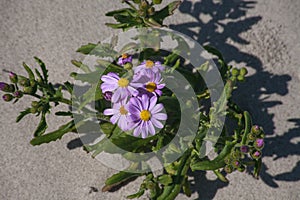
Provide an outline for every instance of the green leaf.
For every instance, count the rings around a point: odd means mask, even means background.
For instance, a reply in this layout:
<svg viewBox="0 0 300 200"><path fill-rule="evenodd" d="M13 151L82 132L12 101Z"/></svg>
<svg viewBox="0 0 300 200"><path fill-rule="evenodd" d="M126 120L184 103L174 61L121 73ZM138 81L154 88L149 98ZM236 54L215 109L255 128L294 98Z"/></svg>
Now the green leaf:
<svg viewBox="0 0 300 200"><path fill-rule="evenodd" d="M91 71L89 67L89 66L86 65L79 61L73 60L71 60L71 63L75 66L79 68L85 72L88 73L92 72Z"/></svg>
<svg viewBox="0 0 300 200"><path fill-rule="evenodd" d="M216 56L221 60L224 61L224 59L220 51L219 51L215 48L211 46L207 45L203 47L205 48L204 49L208 52Z"/></svg>
<svg viewBox="0 0 300 200"><path fill-rule="evenodd" d="M78 50L77 48L77 52L83 53L84 54L88 54L96 48L97 44L89 43L86 45L81 46Z"/></svg>
<svg viewBox="0 0 300 200"><path fill-rule="evenodd" d="M64 85L69 93L72 94L73 92L73 86L70 82L66 81L68 82L64 82Z"/></svg>
<svg viewBox="0 0 300 200"><path fill-rule="evenodd" d="M36 137L40 136L45 133L45 132L48 127L46 121L46 114L43 112L41 116L41 118L36 130L35 129L34 136Z"/></svg>
<svg viewBox="0 0 300 200"><path fill-rule="evenodd" d="M79 80L83 82L94 83L96 83L100 81L100 77L101 73L98 71L94 71L94 72L82 74L78 74L78 73L72 77L76 80Z"/></svg>
<svg viewBox="0 0 300 200"><path fill-rule="evenodd" d="M24 117L29 114L31 113L31 108L27 108L26 110L20 112L20 113L16 120L17 123L23 119L23 117Z"/></svg>
<svg viewBox="0 0 300 200"><path fill-rule="evenodd" d="M35 80L35 78L34 74L28 65L24 62L23 61L23 66L26 71L27 71L29 79L31 80Z"/></svg>
<svg viewBox="0 0 300 200"><path fill-rule="evenodd" d="M102 189L103 192L108 191L113 188L113 187L118 185L126 181L127 181L132 178L135 178L141 175L142 174L137 173L133 173L125 172L122 171L116 174L115 174L106 180L105 185Z"/></svg>
<svg viewBox="0 0 300 200"><path fill-rule="evenodd" d="M140 189L137 193L130 195L129 195L125 198L130 199L139 198L140 197L144 194L145 190L146 189Z"/></svg>
<svg viewBox="0 0 300 200"><path fill-rule="evenodd" d="M172 175L166 174L163 175L158 177L158 182L162 184L163 185L168 185L172 183L173 181L172 177L170 176Z"/></svg>
<svg viewBox="0 0 300 200"><path fill-rule="evenodd" d="M43 61L42 63L42 60L37 57L34 57L34 58L36 61L40 66L43 74L45 84L46 83L48 83L48 70L47 70L45 65Z"/></svg>
<svg viewBox="0 0 300 200"><path fill-rule="evenodd" d="M80 110L85 107L85 106L91 102L99 100L103 98L99 83L97 84L93 84L88 91L83 94L82 97L83 95L83 100L80 105L78 109Z"/></svg>
<svg viewBox="0 0 300 200"><path fill-rule="evenodd" d="M169 16L173 14L176 9L178 8L181 3L181 1L176 1L172 2L162 9L156 12L155 13L153 16L154 20L161 24L162 24L164 19Z"/></svg>
<svg viewBox="0 0 300 200"><path fill-rule="evenodd" d="M134 13L136 12L132 9L128 8L123 8L125 9L121 9L112 11L106 13L105 15L108 16L112 17L116 15L116 14L128 16L130 13Z"/></svg>
<svg viewBox="0 0 300 200"><path fill-rule="evenodd" d="M57 130L41 136L36 137L29 142L33 145L33 146L38 145L45 143L50 143L48 142L54 141L58 139L61 139L63 135L67 133L72 131L75 127L75 123L73 120L62 126Z"/></svg>

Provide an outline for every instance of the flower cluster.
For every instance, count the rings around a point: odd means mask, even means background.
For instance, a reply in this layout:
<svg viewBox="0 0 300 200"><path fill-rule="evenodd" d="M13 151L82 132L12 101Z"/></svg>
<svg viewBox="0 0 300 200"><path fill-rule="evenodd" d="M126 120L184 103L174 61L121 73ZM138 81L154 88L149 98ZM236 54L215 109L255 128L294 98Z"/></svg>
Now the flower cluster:
<svg viewBox="0 0 300 200"><path fill-rule="evenodd" d="M160 129L164 127L162 121L167 120L167 115L161 111L165 108L161 103L157 103L158 97L162 95L162 90L165 86L160 73L164 70L164 66L160 62L156 61L147 60L132 69L134 71L132 78L126 78L120 77L117 73L111 72L101 77L102 82L101 89L105 99L112 102L112 108L104 110L104 115L112 116L110 120L112 124L116 124L124 131L133 130L133 135L136 137L140 136L145 139L148 135L156 135L155 127ZM122 66L132 62L132 56L123 54L118 60L118 64Z"/></svg>

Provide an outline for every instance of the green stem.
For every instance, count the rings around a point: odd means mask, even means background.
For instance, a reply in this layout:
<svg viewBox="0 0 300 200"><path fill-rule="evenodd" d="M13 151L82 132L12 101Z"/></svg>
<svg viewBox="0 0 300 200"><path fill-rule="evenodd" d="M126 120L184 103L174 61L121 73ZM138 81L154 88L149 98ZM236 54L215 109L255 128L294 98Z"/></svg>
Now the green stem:
<svg viewBox="0 0 300 200"><path fill-rule="evenodd" d="M125 2L126 4L130 6L130 7L136 11L137 11L137 10L134 5L133 6L130 2L126 1Z"/></svg>
<svg viewBox="0 0 300 200"><path fill-rule="evenodd" d="M191 154L192 148L191 148L187 150L181 158L180 164L176 173L176 176L174 180L174 184L170 185L165 187L163 193L156 199L159 200L173 200L178 194L179 193L184 182L184 177L186 174L189 168L191 160Z"/></svg>
<svg viewBox="0 0 300 200"><path fill-rule="evenodd" d="M244 133L243 135L241 144L244 145L246 144L248 134L250 133L252 124L250 115L246 110L244 113L245 124L245 128Z"/></svg>
<svg viewBox="0 0 300 200"><path fill-rule="evenodd" d="M223 149L219 155L213 160L209 160L199 161L191 164L191 168L193 171L198 170L216 170L225 166L225 164L224 160L229 153L230 153L232 148L234 147L237 142L238 141L234 141L232 142L228 142Z"/></svg>

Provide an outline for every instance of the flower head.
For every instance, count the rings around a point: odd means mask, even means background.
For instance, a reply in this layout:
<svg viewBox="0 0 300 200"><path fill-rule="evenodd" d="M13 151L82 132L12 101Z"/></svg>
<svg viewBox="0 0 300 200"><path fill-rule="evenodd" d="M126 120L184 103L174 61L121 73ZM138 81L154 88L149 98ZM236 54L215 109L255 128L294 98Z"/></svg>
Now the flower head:
<svg viewBox="0 0 300 200"><path fill-rule="evenodd" d="M130 55L126 53L122 54L120 58L119 58L117 63L120 65L125 65L127 63L132 63L132 55Z"/></svg>
<svg viewBox="0 0 300 200"><path fill-rule="evenodd" d="M142 62L139 66L135 67L134 70L136 76L143 75L144 73L145 72L149 74L150 73L158 73L164 70L164 66L160 63L162 62L156 61L156 62L149 60L145 60L147 61Z"/></svg>
<svg viewBox="0 0 300 200"><path fill-rule="evenodd" d="M138 93L138 91L131 86L129 80L125 78L121 78L115 73L111 72L106 75L101 76L101 80L104 82L101 84L101 88L103 93L108 92L112 92L113 94L111 100L114 103L120 100L122 100L128 97L129 96L136 96Z"/></svg>
<svg viewBox="0 0 300 200"><path fill-rule="evenodd" d="M135 77L131 85L137 88L142 88L146 91L155 95L161 96L162 94L161 88L162 90L165 86L165 84L160 83L164 80L161 77L160 73L145 73L145 74L139 77Z"/></svg>
<svg viewBox="0 0 300 200"><path fill-rule="evenodd" d="M167 115L165 113L161 113L162 109L164 108L162 104L156 104L157 102L157 98L158 97L154 96L150 98L146 95L142 95L141 99L136 97L130 99L129 106L130 118L131 120L130 129L134 129L133 135L137 137L141 134L142 138L147 138L148 134L155 135L155 130L154 126L158 128L163 128L163 124L159 121L167 119Z"/></svg>
<svg viewBox="0 0 300 200"><path fill-rule="evenodd" d="M104 110L103 114L106 115L112 115L112 118L111 116L110 120L112 124L116 124L117 123L120 128L124 131L128 130L128 123L129 119L128 118L129 116L127 99L125 99L115 103L114 103L112 108Z"/></svg>

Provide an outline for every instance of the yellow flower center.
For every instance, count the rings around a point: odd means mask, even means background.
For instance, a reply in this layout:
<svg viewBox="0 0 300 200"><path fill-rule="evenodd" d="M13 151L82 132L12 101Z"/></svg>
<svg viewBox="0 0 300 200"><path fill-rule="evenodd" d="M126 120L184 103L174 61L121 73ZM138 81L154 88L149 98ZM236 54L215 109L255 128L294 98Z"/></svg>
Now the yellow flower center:
<svg viewBox="0 0 300 200"><path fill-rule="evenodd" d="M119 110L121 115L126 115L128 112L125 108L124 106L121 106Z"/></svg>
<svg viewBox="0 0 300 200"><path fill-rule="evenodd" d="M145 66L146 64L146 68L152 68L154 66L154 62L150 60L147 60Z"/></svg>
<svg viewBox="0 0 300 200"><path fill-rule="evenodd" d="M125 54L122 54L122 57L123 59L128 58L128 54L127 53L123 53Z"/></svg>
<svg viewBox="0 0 300 200"><path fill-rule="evenodd" d="M157 86L156 85L154 82L150 82L146 85L146 89L148 92L152 92L151 93L155 91Z"/></svg>
<svg viewBox="0 0 300 200"><path fill-rule="evenodd" d="M124 78L120 78L118 81L118 85L121 87L127 87L129 83L129 81L128 80Z"/></svg>
<svg viewBox="0 0 300 200"><path fill-rule="evenodd" d="M151 115L151 113L147 110L142 110L140 113L140 118L145 121L148 121L150 119Z"/></svg>

